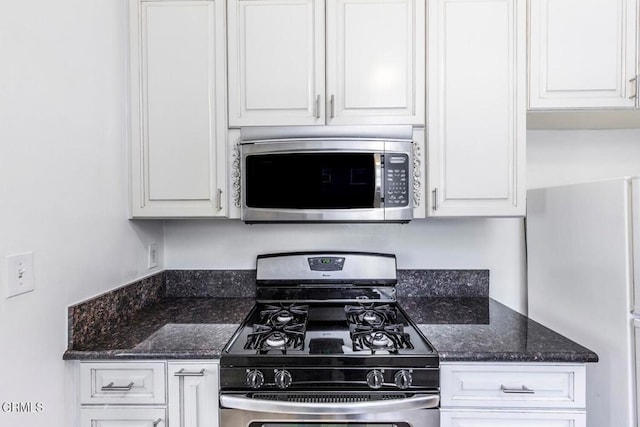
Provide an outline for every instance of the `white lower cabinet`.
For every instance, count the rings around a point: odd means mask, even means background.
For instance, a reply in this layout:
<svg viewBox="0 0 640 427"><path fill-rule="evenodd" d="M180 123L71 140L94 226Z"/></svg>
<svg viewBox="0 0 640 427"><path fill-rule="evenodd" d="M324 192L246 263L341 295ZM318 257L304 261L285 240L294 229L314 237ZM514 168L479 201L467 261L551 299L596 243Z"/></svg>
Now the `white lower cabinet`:
<svg viewBox="0 0 640 427"><path fill-rule="evenodd" d="M80 411L80 425L88 427L167 427L166 416L166 410L163 408L129 407L124 408L112 407L91 407L87 408L83 407Z"/></svg>
<svg viewBox="0 0 640 427"><path fill-rule="evenodd" d="M219 386L218 363L207 362L203 363L193 362L195 363L168 362L168 401L169 421L170 427L209 427L218 425L218 390Z"/></svg>
<svg viewBox="0 0 640 427"><path fill-rule="evenodd" d="M441 427L586 427L586 370L584 364L508 363L442 363L441 368Z"/></svg>
<svg viewBox="0 0 640 427"><path fill-rule="evenodd" d="M521 412L495 411L454 411L442 410L441 415L441 427L582 427L586 426L586 418L584 412L556 412L534 411Z"/></svg>
<svg viewBox="0 0 640 427"><path fill-rule="evenodd" d="M76 416L72 417L75 421L74 426L84 427L218 427L219 423L218 413L219 363L216 359L205 361L133 361L75 362Z"/></svg>

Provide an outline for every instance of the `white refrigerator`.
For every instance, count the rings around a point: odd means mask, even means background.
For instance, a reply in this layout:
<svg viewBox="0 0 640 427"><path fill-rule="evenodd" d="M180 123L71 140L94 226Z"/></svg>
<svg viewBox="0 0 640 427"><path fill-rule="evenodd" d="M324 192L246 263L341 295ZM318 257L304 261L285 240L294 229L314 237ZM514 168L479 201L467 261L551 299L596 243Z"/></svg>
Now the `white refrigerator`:
<svg viewBox="0 0 640 427"><path fill-rule="evenodd" d="M637 411L637 377L640 336L640 179L623 178L612 180L531 190L527 194L526 240L528 279L528 316L598 353L599 362L587 365L587 427L640 427Z"/></svg>

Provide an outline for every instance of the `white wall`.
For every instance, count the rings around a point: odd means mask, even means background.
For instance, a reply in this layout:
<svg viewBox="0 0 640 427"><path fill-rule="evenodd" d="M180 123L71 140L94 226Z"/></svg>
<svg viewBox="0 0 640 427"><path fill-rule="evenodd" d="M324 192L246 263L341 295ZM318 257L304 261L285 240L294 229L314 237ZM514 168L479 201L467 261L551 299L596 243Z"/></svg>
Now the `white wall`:
<svg viewBox="0 0 640 427"><path fill-rule="evenodd" d="M36 0L27 2L1 2L0 11L0 402L42 402L43 412L15 414L0 411L0 426L25 427L65 427L63 352L66 348L67 306L147 274L146 263L146 244L152 241L162 244L162 224L158 222L133 223L127 220L126 103L125 0ZM34 251L35 291L6 300L5 256L23 251Z"/></svg>
<svg viewBox="0 0 640 427"><path fill-rule="evenodd" d="M631 130L599 130L529 131L527 137L527 184L529 188L536 188L576 183L625 176L640 176L640 129Z"/></svg>

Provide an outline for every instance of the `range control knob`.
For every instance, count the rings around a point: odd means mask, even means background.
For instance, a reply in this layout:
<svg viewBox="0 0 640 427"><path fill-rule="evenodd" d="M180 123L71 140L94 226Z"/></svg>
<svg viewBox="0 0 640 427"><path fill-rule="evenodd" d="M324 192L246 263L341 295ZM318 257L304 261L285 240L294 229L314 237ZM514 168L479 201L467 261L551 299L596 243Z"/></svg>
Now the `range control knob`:
<svg viewBox="0 0 640 427"><path fill-rule="evenodd" d="M246 384L250 387L254 389L258 389L259 388L263 385L264 381L264 375L258 370L253 369L255 370L248 370L247 373L246 380Z"/></svg>
<svg viewBox="0 0 640 427"><path fill-rule="evenodd" d="M384 381L384 377L381 371L376 369L375 369L368 372L366 378L367 385L371 388L376 389L378 389L382 387Z"/></svg>
<svg viewBox="0 0 640 427"><path fill-rule="evenodd" d="M401 389L406 389L410 387L412 383L412 376L410 372L406 370L399 370L394 376L394 381L397 387Z"/></svg>
<svg viewBox="0 0 640 427"><path fill-rule="evenodd" d="M289 387L291 385L292 381L292 377L289 371L285 370L277 370L275 373L274 378L276 386L281 389L285 389Z"/></svg>

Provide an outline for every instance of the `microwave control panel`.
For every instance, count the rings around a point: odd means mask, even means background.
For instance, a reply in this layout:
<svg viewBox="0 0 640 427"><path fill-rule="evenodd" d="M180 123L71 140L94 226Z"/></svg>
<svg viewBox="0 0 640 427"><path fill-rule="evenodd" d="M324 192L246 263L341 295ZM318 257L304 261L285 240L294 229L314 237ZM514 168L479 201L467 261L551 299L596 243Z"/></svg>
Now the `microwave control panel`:
<svg viewBox="0 0 640 427"><path fill-rule="evenodd" d="M385 207L405 207L409 205L409 156L406 154L386 154L384 161L384 189L385 197L384 199Z"/></svg>

